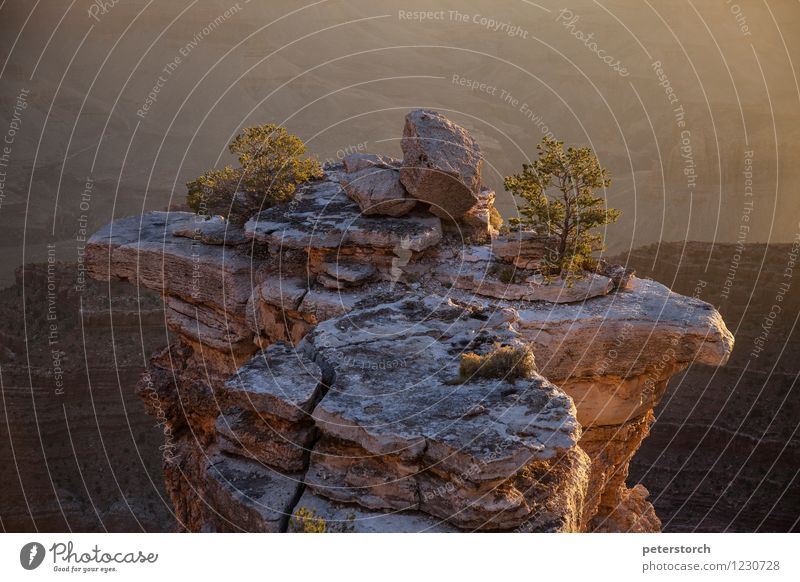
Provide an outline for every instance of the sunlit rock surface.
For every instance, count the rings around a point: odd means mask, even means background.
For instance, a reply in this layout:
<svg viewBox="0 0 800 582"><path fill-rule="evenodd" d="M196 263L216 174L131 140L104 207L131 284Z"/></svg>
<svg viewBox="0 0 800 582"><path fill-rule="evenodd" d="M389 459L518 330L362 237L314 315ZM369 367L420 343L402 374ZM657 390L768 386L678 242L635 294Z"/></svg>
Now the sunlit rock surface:
<svg viewBox="0 0 800 582"><path fill-rule="evenodd" d="M565 279L544 277L538 270L549 241L533 233L468 244L436 216L418 206L403 216L368 215L342 190L340 165L299 190L296 200L258 213L226 243L226 222L216 219L198 228L193 214L156 212L115 221L93 236L87 247L87 269L95 278L127 280L160 292L165 298L166 319L177 340L152 359L150 373L137 389L149 412L165 424L165 482L182 528L194 531L291 531L297 513L312 525L329 519L344 531L657 531L661 528L644 486L626 487L629 464L653 422L653 413L670 377L693 362L723 366L734 342L718 312L705 302L676 294L654 281L638 279L623 268L600 263L596 272ZM538 373L512 381L502 377L464 381L459 376L460 356L466 352L484 353L499 346L525 346L534 352ZM374 155L346 161L353 172L389 164ZM479 164L456 171L462 178L479 176ZM348 507L360 525L348 524ZM481 193L479 182L467 192Z"/></svg>

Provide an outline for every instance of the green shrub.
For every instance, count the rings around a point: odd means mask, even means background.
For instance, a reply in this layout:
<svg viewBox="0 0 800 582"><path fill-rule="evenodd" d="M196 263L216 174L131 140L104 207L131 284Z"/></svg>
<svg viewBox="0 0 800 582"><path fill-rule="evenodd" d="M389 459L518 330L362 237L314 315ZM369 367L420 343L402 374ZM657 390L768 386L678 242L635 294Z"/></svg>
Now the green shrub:
<svg viewBox="0 0 800 582"><path fill-rule="evenodd" d="M298 185L321 176L322 170L318 160L303 157L305 153L305 144L300 138L289 133L282 127L271 124L246 128L229 145L230 152L238 157L240 167L227 166L222 169L211 170L187 184L187 203L192 210L204 215L221 215L240 225L260 210L290 200L293 196Z"/></svg>
<svg viewBox="0 0 800 582"><path fill-rule="evenodd" d="M538 158L530 164L524 164L522 173L506 177L504 182L506 190L525 200L525 206L520 209L521 218L510 219L511 226L532 228L539 232L556 235L559 241L558 248L546 259L547 266L552 273L569 274L583 270L591 270L593 264L592 253L603 248L601 236L594 232L594 228L615 222L621 214L619 210L606 208L603 199L594 195L596 189L609 187L611 183L610 177L590 148L569 148L565 151L562 142L546 137L538 146Z"/></svg>
<svg viewBox="0 0 800 582"><path fill-rule="evenodd" d="M533 376L536 371L535 359L532 350L526 347L499 347L484 355L471 352L462 354L459 372L459 378L461 383L480 378L494 378L507 380L512 382L519 378L528 378Z"/></svg>

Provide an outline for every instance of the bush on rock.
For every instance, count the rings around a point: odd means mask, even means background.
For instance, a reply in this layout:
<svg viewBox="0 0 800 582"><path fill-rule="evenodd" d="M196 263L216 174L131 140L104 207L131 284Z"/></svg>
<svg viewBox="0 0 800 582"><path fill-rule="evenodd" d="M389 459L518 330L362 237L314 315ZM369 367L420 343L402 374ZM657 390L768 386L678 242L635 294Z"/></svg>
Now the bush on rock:
<svg viewBox="0 0 800 582"><path fill-rule="evenodd" d="M242 224L254 214L263 209L292 199L298 185L322 175L322 168L317 160L305 157L305 144L300 138L287 132L285 128L272 124L246 128L229 145L230 152L238 157L240 167L225 166L224 168L211 170L187 184L187 203L192 210L203 215L221 215L238 224Z"/></svg>

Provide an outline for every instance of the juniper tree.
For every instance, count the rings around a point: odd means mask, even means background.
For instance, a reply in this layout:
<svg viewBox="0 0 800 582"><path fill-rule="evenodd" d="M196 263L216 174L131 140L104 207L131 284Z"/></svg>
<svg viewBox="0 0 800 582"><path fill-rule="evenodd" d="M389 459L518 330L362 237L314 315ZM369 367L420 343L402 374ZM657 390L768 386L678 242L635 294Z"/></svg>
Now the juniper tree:
<svg viewBox="0 0 800 582"><path fill-rule="evenodd" d="M231 153L237 156L240 167L225 166L221 169L211 170L187 184L187 204L196 212L207 214L218 214L229 217L233 222L243 222L259 210L291 199L298 185L319 176L321 172L320 163L314 159L305 158L305 144L300 138L287 132L285 128L271 124L244 129L228 146Z"/></svg>
<svg viewBox="0 0 800 582"><path fill-rule="evenodd" d="M603 199L595 195L595 190L608 187L611 183L607 170L602 167L591 149L587 147L563 149L564 143L546 136L537 147L539 157L530 164L523 164L523 172L506 177L504 183L506 189L526 202L520 210L520 217L509 220L512 226L532 228L540 232L557 236L558 245L547 259L547 264L551 271L558 273L570 273L591 267L591 254L602 247L602 237L593 229L615 222L621 211L606 207Z"/></svg>

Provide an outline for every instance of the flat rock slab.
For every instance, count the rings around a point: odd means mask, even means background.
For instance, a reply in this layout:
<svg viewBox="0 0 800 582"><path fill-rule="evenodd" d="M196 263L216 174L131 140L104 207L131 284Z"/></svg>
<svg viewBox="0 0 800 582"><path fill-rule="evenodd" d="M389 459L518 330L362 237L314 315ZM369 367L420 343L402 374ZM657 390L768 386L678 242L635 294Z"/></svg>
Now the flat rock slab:
<svg viewBox="0 0 800 582"><path fill-rule="evenodd" d="M174 232L194 229L198 215L186 212L163 212L159 211L115 220L102 228L90 238L87 244L87 269L92 277L102 280L116 279L134 282L162 293L190 298L193 302L204 303L244 316L244 309L251 292L250 270L255 268L250 259L239 250L219 245L209 245L184 237L176 236Z"/></svg>
<svg viewBox="0 0 800 582"><path fill-rule="evenodd" d="M206 473L206 500L214 511L215 517L214 529L223 532L247 532L276 533L284 531L290 515L301 491L301 475L286 475L252 460L219 453L211 457Z"/></svg>
<svg viewBox="0 0 800 582"><path fill-rule="evenodd" d="M357 204L348 198L338 184L332 181L320 181L300 189L295 199L290 203L264 211L246 223L245 230L247 236L269 244L271 248L308 250L313 249L335 249L341 247L371 247L391 250L400 249L418 252L437 244L442 238L441 222L437 217L422 213L412 213L401 217L365 216Z"/></svg>
<svg viewBox="0 0 800 582"><path fill-rule="evenodd" d="M321 368L305 355L282 343L274 344L257 354L239 369L216 394L222 412L216 422L216 431L220 439L220 445L225 451L252 458L287 471L298 471L305 467L315 433L311 412L326 388Z"/></svg>
<svg viewBox="0 0 800 582"><path fill-rule="evenodd" d="M502 235L493 240L491 246L493 254L502 260L526 269L537 268L551 250L556 248L557 238L551 235L545 235L527 231L518 231Z"/></svg>
<svg viewBox="0 0 800 582"><path fill-rule="evenodd" d="M226 403L294 422L307 420L323 389L323 385L326 380L320 367L304 354L282 343L273 345L258 353L244 365L238 369L232 378L225 383L222 397Z"/></svg>
<svg viewBox="0 0 800 582"><path fill-rule="evenodd" d="M216 216L208 218L199 215L195 215L195 221L191 226L179 228L174 231L175 236L190 238L211 245L223 245L236 246L249 242L242 228L227 221L220 216Z"/></svg>
<svg viewBox="0 0 800 582"><path fill-rule="evenodd" d="M358 284L365 282L375 275L376 270L372 265L359 263L336 262L334 263L327 263L323 264L323 268L328 275L338 280L349 283Z"/></svg>
<svg viewBox="0 0 800 582"><path fill-rule="evenodd" d="M363 310L320 324L306 341L316 354L315 361L334 374L333 385L312 413L324 437L313 453L307 481L315 492L338 501L356 503L371 509L419 509L462 527L497 529L515 527L542 509L536 501L544 492L526 481L533 475L544 476L555 464L569 468L570 484L550 482L548 495L563 512L559 518L567 529L577 526L579 518L575 511L583 497L586 457L576 444L581 434L571 399L539 375L512 383L501 379L486 379L462 384L455 382L462 352L515 341L507 313L475 312L453 304L444 298L415 296L390 304Z"/></svg>
<svg viewBox="0 0 800 582"><path fill-rule="evenodd" d="M343 315L354 309L358 303L368 298L368 291L363 288L354 288L344 292L336 290L322 289L311 289L304 297L300 305L299 310L313 317L315 322L319 322Z"/></svg>
<svg viewBox="0 0 800 582"><path fill-rule="evenodd" d="M465 256L458 265L454 262L444 263L435 268L435 272L440 281L450 284L457 288L471 291L479 295L509 301L517 301L559 303L576 303L608 294L615 288L611 278L593 273L587 273L579 278L573 278L569 280L558 278L548 281L543 278L536 278L523 282L506 282L499 279L497 274L493 272L494 264L477 260L472 260L472 256ZM503 267L513 274L515 267L509 265Z"/></svg>
<svg viewBox="0 0 800 582"><path fill-rule="evenodd" d="M270 273L253 289L253 303L257 305L262 302L284 310L297 310L306 293L308 292L308 283L306 279L302 277L283 277L276 273Z"/></svg>
<svg viewBox="0 0 800 582"><path fill-rule="evenodd" d="M628 288L575 305L518 305L519 320L516 325L523 338L531 344L536 354L537 364L543 374L557 382L570 378L590 378L603 375L634 377L647 373L657 365L668 373L674 371L670 367L698 363L716 366L724 365L733 349L733 337L716 309L704 301L674 293L663 285L654 281L632 278Z"/></svg>

